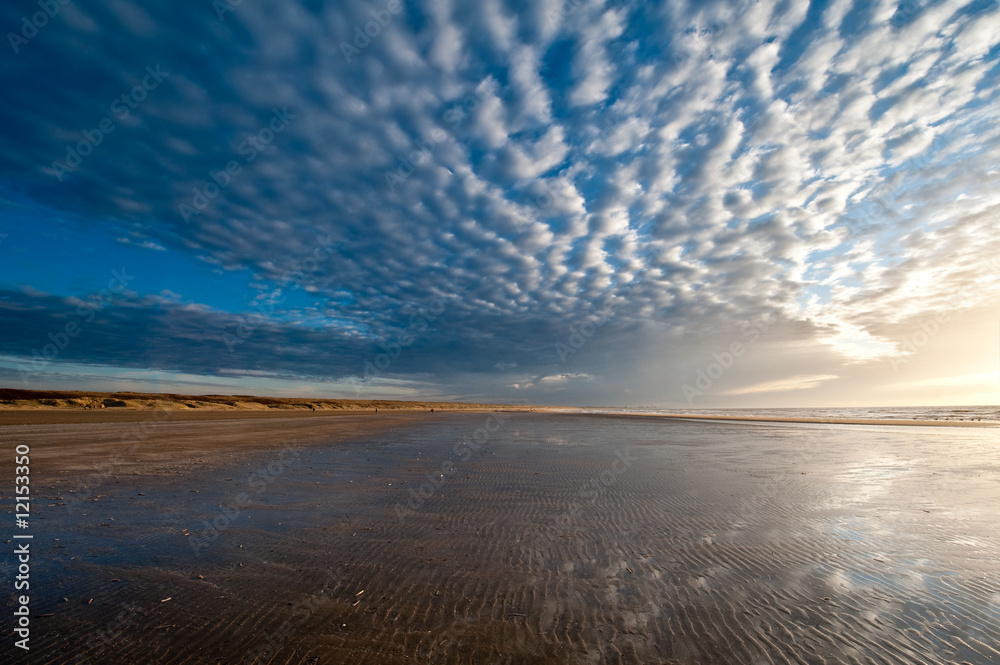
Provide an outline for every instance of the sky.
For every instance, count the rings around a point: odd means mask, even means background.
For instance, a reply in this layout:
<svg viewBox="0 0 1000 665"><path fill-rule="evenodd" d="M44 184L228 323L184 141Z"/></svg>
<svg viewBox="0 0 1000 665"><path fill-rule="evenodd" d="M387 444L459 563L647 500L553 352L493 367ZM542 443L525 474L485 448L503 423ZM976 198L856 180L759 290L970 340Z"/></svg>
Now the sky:
<svg viewBox="0 0 1000 665"><path fill-rule="evenodd" d="M0 385L11 388L188 392L703 408L1000 404L1000 3L993 1L830 1L608 2L599 0L349 1L164 0L75 2L15 0L1 5L0 128Z"/></svg>

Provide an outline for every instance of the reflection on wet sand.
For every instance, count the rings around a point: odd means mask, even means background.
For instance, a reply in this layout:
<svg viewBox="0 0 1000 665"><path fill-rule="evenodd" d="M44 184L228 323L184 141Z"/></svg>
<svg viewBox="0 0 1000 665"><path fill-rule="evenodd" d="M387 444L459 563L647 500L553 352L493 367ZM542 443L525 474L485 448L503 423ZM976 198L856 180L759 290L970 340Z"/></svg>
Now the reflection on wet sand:
<svg viewBox="0 0 1000 665"><path fill-rule="evenodd" d="M152 465L117 476L81 514L59 508L71 484L52 467L42 548L51 561L35 610L56 615L40 625L31 663L71 662L70 655L84 653L92 662L429 663L996 663L1000 641L1000 525L1000 448L995 430L699 422L515 413L489 422L485 413L426 418L325 446L299 431L293 459L283 450L291 441L275 434L273 447L241 451L203 466ZM131 617L107 643L87 639L108 629L125 607L134 607ZM215 536L202 548L191 548L189 539L217 521ZM249 480L262 468L275 471L259 493ZM252 499L231 510L241 491Z"/></svg>

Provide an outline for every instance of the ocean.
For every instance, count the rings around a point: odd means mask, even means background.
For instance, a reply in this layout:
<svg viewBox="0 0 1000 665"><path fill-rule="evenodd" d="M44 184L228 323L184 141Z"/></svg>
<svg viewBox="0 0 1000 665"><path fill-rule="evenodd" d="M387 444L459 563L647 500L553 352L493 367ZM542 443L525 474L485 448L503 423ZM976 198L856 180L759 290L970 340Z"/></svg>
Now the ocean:
<svg viewBox="0 0 1000 665"><path fill-rule="evenodd" d="M586 413L659 414L684 414L708 416L716 415L756 417L868 419L881 420L944 420L996 422L1000 425L1000 405L971 405L967 406L875 407L794 408L693 409L649 407L645 406L605 407L586 407L572 410Z"/></svg>

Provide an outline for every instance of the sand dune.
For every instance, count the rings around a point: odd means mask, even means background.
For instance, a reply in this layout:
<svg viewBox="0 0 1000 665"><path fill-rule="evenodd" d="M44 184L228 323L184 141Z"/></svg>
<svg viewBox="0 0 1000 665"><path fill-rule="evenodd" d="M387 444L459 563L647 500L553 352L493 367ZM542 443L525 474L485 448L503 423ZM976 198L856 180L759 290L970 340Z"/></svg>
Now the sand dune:
<svg viewBox="0 0 1000 665"><path fill-rule="evenodd" d="M318 398L283 398L243 395L192 395L157 393L54 391L38 391L0 388L0 425L29 424L56 424L110 422L138 422L148 417L149 411L170 411L175 420L190 420L282 417L360 412L399 412L525 410L535 410L539 407L515 405L430 401L322 399Z"/></svg>
<svg viewBox="0 0 1000 665"><path fill-rule="evenodd" d="M245 395L190 395L166 393L145 393L117 392L113 393L70 391L42 391L11 389L0 389L0 408L74 408L81 409L85 407L144 409L202 409L252 411L272 409L291 410L370 410L377 407L381 410L425 410L432 408L455 410L493 408L510 405L481 404L461 402L347 399L303 398L287 398Z"/></svg>

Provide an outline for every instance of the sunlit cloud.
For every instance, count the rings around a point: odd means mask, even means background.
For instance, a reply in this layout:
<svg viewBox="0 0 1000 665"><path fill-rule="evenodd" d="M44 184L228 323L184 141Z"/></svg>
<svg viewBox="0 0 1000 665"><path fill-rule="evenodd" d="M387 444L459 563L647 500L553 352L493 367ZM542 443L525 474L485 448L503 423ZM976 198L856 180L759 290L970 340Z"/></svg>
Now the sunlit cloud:
<svg viewBox="0 0 1000 665"><path fill-rule="evenodd" d="M365 3L242 3L222 20L194 2L68 4L28 48L0 69L0 85L19 92L0 108L5 147L0 156L0 344L22 370L88 299L99 297L112 269L136 273L130 296L113 299L45 369L45 384L78 383L79 367L182 373L215 389L225 379L254 390L286 390L286 382L355 394L397 396L422 392L501 399L529 394L571 402L677 403L689 378L746 337L740 326L766 315L771 324L722 383L751 386L727 392L714 385L705 398L778 393L797 400L839 386L854 398L883 399L887 390L907 391L885 360L909 354L899 342L935 313L975 311L1000 298L1000 173L1000 6L962 1L924 6L918 20L895 24L892 4L743 2L573 3L572 11L494 3L456 7L407 5L388 28L349 59L337 45L370 17ZM934 355L958 376L967 349ZM14 5L0 9L8 26L21 22ZM110 104L140 91L126 114Z"/></svg>
<svg viewBox="0 0 1000 665"><path fill-rule="evenodd" d="M806 375L802 376L795 376L784 379L760 383L745 387L726 391L720 394L731 396L746 395L761 393L796 391L806 390L817 387L822 383L839 377L835 375Z"/></svg>
<svg viewBox="0 0 1000 665"><path fill-rule="evenodd" d="M982 389L995 391L1000 398L1000 369L995 371L961 375L957 376L946 376L924 379L892 383L887 385L887 389L906 391L916 391L940 388L960 388L974 390Z"/></svg>

